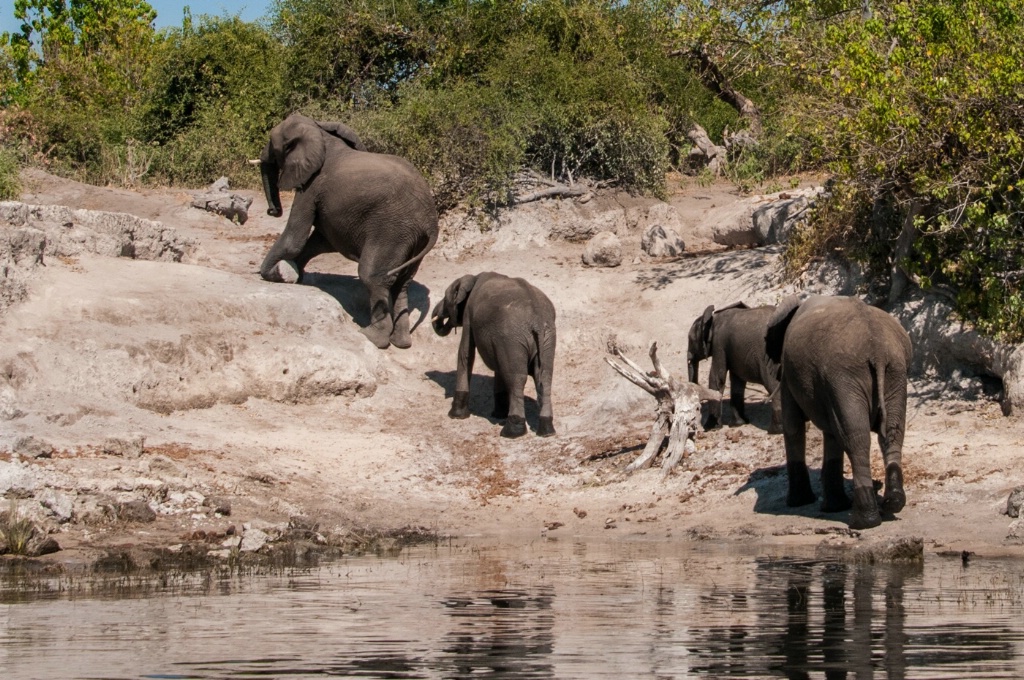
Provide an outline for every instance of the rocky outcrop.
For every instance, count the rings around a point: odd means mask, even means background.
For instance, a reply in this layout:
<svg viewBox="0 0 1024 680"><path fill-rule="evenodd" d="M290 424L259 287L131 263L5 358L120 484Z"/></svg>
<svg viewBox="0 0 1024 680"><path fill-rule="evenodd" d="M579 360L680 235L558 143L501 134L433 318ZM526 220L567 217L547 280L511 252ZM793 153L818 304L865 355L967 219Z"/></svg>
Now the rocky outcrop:
<svg viewBox="0 0 1024 680"><path fill-rule="evenodd" d="M245 224L248 219L248 210L254 199L230 191L228 177L221 177L209 187L207 191L193 194L191 206L218 214L238 224Z"/></svg>
<svg viewBox="0 0 1024 680"><path fill-rule="evenodd" d="M43 264L47 257L73 257L86 253L134 259L187 262L195 255L199 245L193 240L180 237L175 231L164 227L159 223L126 214L74 209L63 206L32 205L18 202L0 202L0 313L25 298L29 279L36 268Z"/></svg>

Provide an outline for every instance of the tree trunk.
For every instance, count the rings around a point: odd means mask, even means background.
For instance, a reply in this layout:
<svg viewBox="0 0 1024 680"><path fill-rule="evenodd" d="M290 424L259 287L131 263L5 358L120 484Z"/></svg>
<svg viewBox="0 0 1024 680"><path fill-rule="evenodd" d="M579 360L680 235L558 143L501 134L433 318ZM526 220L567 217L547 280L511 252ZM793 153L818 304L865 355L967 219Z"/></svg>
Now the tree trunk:
<svg viewBox="0 0 1024 680"><path fill-rule="evenodd" d="M735 89L711 58L704 45L698 45L685 52L693 65L697 75L703 84L721 100L733 107L748 124L749 136L755 140L760 138L762 131L762 124L760 111L753 101ZM675 51L673 55L683 55L684 51Z"/></svg>

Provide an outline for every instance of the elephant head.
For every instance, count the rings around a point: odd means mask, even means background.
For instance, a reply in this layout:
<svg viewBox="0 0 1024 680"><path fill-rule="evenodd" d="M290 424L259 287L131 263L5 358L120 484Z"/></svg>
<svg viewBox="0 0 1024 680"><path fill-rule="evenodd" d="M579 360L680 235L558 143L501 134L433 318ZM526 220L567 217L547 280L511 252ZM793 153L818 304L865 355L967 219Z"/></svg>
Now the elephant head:
<svg viewBox="0 0 1024 680"><path fill-rule="evenodd" d="M714 305L710 305L704 310L703 314L694 321L688 333L687 363L689 380L694 383L698 382L698 375L699 363L710 356L712 352L714 313L730 309L746 309L750 308L740 300L716 311Z"/></svg>
<svg viewBox="0 0 1024 680"><path fill-rule="evenodd" d="M432 314L432 327L437 334L443 337L448 335L452 329L463 325L463 315L466 301L477 280L475 275L465 275L458 279L448 286L443 299L434 308Z"/></svg>
<svg viewBox="0 0 1024 680"><path fill-rule="evenodd" d="M698 380L698 372L699 362L711 355L712 322L715 309L713 305L709 305L700 316L692 324L688 334L687 360L689 381L695 384Z"/></svg>
<svg viewBox="0 0 1024 680"><path fill-rule="evenodd" d="M353 149L365 151L366 147L355 132L344 124L333 122L319 122L295 112L272 129L269 140L260 157L260 164L263 186L268 205L268 214L278 218L283 214L279 190L299 189L307 185L322 167L326 157L327 135L331 135L340 139Z"/></svg>

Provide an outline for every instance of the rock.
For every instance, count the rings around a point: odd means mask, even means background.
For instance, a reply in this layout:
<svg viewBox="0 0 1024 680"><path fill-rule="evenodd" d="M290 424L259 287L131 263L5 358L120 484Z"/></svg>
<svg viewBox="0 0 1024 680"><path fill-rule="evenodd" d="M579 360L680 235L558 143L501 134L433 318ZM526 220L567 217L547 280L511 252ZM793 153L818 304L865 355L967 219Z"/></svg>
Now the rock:
<svg viewBox="0 0 1024 680"><path fill-rule="evenodd" d="M288 530L306 531L316 533L319 529L319 522L309 517L296 515L289 519Z"/></svg>
<svg viewBox="0 0 1024 680"><path fill-rule="evenodd" d="M39 492L36 496L36 500L44 507L48 509L53 517L60 523L65 523L71 520L74 515L74 499L70 496L52 489L47 488Z"/></svg>
<svg viewBox="0 0 1024 680"><path fill-rule="evenodd" d="M48 458L52 458L54 447L50 444L40 439L30 436L26 436L16 440L13 447L13 452L24 457L33 459Z"/></svg>
<svg viewBox="0 0 1024 680"><path fill-rule="evenodd" d="M816 556L832 558L848 562L862 564L887 563L922 563L924 558L923 537L896 537L863 543L853 542L848 537L830 536L819 544L816 549Z"/></svg>
<svg viewBox="0 0 1024 680"><path fill-rule="evenodd" d="M789 197L789 194L784 194L789 198L772 202L755 209L752 214L752 220L754 232L759 245L769 245L786 243L796 224L805 218L808 208L814 203L805 196Z"/></svg>
<svg viewBox="0 0 1024 680"><path fill-rule="evenodd" d="M272 282L293 284L299 282L299 274L297 265L294 262L286 260L280 260L269 272L268 280Z"/></svg>
<svg viewBox="0 0 1024 680"><path fill-rule="evenodd" d="M141 500L135 500L118 504L116 508L117 518L123 521L130 522L148 523L156 520L156 512L151 508L149 504Z"/></svg>
<svg viewBox="0 0 1024 680"><path fill-rule="evenodd" d="M15 391L9 386L0 387L0 421L8 421L16 419L24 415L24 413L17 405L17 399ZM0 310L4 306L0 303Z"/></svg>
<svg viewBox="0 0 1024 680"><path fill-rule="evenodd" d="M223 496L207 496L202 503L205 506L211 508L214 513L224 516L230 516L232 508L231 500Z"/></svg>
<svg viewBox="0 0 1024 680"><path fill-rule="evenodd" d="M61 550L59 543L52 537L37 532L28 543L25 554L32 557L36 557L45 555L55 553Z"/></svg>
<svg viewBox="0 0 1024 680"><path fill-rule="evenodd" d="M31 497L37 489L43 486L39 472L32 467L13 462L0 461L0 495L22 497Z"/></svg>
<svg viewBox="0 0 1024 680"><path fill-rule="evenodd" d="M105 439L102 446L103 452L109 455L116 455L134 459L140 458L144 451L145 439L144 435L136 435L127 437L109 437Z"/></svg>
<svg viewBox="0 0 1024 680"><path fill-rule="evenodd" d="M1010 517L1016 518L1021 516L1021 509L1024 504L1024 486L1018 486L1012 490L1008 498L1005 513Z"/></svg>
<svg viewBox="0 0 1024 680"><path fill-rule="evenodd" d="M267 544L270 540L270 536L265 532L256 528L248 528L243 534L239 548L243 552L254 552L259 550Z"/></svg>
<svg viewBox="0 0 1024 680"><path fill-rule="evenodd" d="M677 257L683 254L685 248L685 244L682 239L674 229L664 227L658 224L653 224L643 234L641 240L641 248L648 256L657 258L670 257Z"/></svg>
<svg viewBox="0 0 1024 680"><path fill-rule="evenodd" d="M622 250L620 240L613 232L598 232L586 244L582 258L585 265L596 267L615 267L620 265L622 260Z"/></svg>
<svg viewBox="0 0 1024 680"><path fill-rule="evenodd" d="M1009 356L1005 364L1005 370L1002 376L1003 386L1003 399L1002 404L1004 415L1011 416L1019 416L1024 414L1024 344L1008 350Z"/></svg>
<svg viewBox="0 0 1024 680"><path fill-rule="evenodd" d="M254 199L230 192L228 177L221 177L209 187L206 192L193 194L191 206L219 214L234 222L244 225L248 218L248 210Z"/></svg>

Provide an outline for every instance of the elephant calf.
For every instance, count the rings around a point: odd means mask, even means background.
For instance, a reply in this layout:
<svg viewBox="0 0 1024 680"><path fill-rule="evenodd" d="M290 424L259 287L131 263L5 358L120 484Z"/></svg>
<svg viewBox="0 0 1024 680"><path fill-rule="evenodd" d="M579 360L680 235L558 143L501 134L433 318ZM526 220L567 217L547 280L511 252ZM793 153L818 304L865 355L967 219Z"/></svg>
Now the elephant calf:
<svg viewBox="0 0 1024 680"><path fill-rule="evenodd" d="M540 416L536 434L543 436L554 435L551 391L556 343L555 309L548 297L525 280L491 272L462 276L447 287L443 300L436 305L432 314L432 325L438 335L447 336L454 327L464 328L459 348L455 394L449 417L461 419L469 417L469 386L475 355L478 350L486 366L494 371L494 417L506 419L500 435L512 438L526 434L524 391L527 376L533 376L540 407Z"/></svg>
<svg viewBox="0 0 1024 680"><path fill-rule="evenodd" d="M907 502L903 487L902 452L906 421L907 373L912 357L912 345L907 333L894 317L853 297L812 296L804 300L794 297L783 302L767 324L766 349L769 357L781 363L782 416L789 483L787 505L802 506L815 501L805 460L805 423L809 420L823 432L822 510L831 513L852 508L850 528L863 529L880 525L881 517L873 485L869 455L871 432L877 433L885 465L885 489L880 510L897 514ZM849 456L853 474L854 497L852 504L843 487L843 452Z"/></svg>
<svg viewBox="0 0 1024 680"><path fill-rule="evenodd" d="M765 350L765 334L768 320L776 310L775 306L748 307L741 301L718 310L711 305L693 322L688 335L687 361L690 381L697 384L699 363L708 357L712 359L709 381L709 389L719 393L719 398L713 402L705 429L711 429L720 423L722 410L721 396L727 372L730 379L730 401L735 416L741 423L746 421L744 394L747 382L763 385L771 395L772 417L768 432L774 434L781 433L781 402L778 392L777 366L768 359Z"/></svg>

